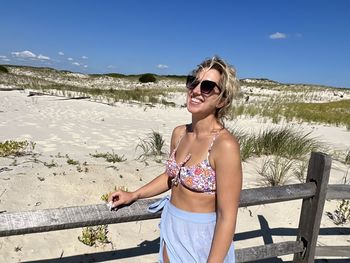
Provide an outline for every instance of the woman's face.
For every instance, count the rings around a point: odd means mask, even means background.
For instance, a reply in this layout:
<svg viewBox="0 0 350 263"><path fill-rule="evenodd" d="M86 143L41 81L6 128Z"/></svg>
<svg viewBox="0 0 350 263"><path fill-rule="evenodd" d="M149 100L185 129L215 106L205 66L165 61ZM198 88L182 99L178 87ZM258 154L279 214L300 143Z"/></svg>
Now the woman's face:
<svg viewBox="0 0 350 263"><path fill-rule="evenodd" d="M193 114L199 113L204 114L215 114L215 112L219 103L218 98L220 93L219 84L221 78L220 73L215 69L211 69L205 68L199 72L196 77L199 83L191 88L188 88L187 95L187 110ZM208 94L201 91L201 86L203 81L209 81L217 83L212 91ZM204 85L207 83L202 84Z"/></svg>

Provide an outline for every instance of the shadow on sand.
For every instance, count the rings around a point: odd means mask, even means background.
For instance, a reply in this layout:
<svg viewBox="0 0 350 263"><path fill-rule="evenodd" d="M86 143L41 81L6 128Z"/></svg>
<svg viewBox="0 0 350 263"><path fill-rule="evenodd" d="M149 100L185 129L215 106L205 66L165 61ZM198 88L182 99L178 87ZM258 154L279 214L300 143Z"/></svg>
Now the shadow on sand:
<svg viewBox="0 0 350 263"><path fill-rule="evenodd" d="M101 252L96 253L64 257L52 259L46 259L31 261L26 261L26 263L64 263L107 262L113 260L123 259L158 253L160 239L158 238L151 241L145 241L141 243L136 247L118 250ZM260 229L241 233L235 233L235 241L245 240L258 237L262 237L265 245L273 243L272 236L297 236L297 228L277 228L271 229L268 224L267 220L261 215L258 215L258 219L260 224ZM350 235L350 228L332 227L334 228L320 228L320 235ZM350 262L349 258L345 259L316 259L314 263L341 263ZM271 259L253 261L257 263L291 263L291 261L284 261L279 258L269 258Z"/></svg>
<svg viewBox="0 0 350 263"><path fill-rule="evenodd" d="M124 259L134 257L145 255L158 253L159 249L159 245L160 239L158 238L151 241L145 241L141 243L136 247L118 250L112 251L108 251L82 255L70 256L52 259L46 259L31 261L24 261L27 263L31 262L32 263L76 263L107 262L113 260Z"/></svg>

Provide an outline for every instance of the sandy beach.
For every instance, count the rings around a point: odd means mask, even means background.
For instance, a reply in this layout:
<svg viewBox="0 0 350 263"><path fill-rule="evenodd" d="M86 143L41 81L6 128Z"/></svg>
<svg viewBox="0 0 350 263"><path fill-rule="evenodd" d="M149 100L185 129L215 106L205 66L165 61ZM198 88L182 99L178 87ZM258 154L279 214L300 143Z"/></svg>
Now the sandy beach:
<svg viewBox="0 0 350 263"><path fill-rule="evenodd" d="M168 152L172 129L178 125L190 122L190 116L185 108L160 105L151 106L126 103L116 103L112 106L88 100L75 100L52 96L38 96L28 97L28 90L24 91L0 91L0 143L9 140L26 140L35 142L34 152L37 156L5 157L0 159L0 211L10 212L102 203L100 196L107 193L117 186L124 186L130 190L134 190L164 171L164 159L160 162L150 159L146 163L137 159L141 150L136 149L139 142L153 131L159 132L165 140ZM159 238L158 219L138 222L108 225L108 244L89 247L78 240L82 232L82 228L0 238L0 262L25 262L37 260L43 262L156 262ZM239 208L235 248L240 248L274 242L294 240L298 224L301 201ZM345 152L349 150L350 142L350 132L344 127L319 124L297 123L289 123L293 127L308 132L329 147L332 152ZM350 245L350 236L345 234L324 214L322 221L318 245ZM264 158L252 157L243 163L243 188L261 187L261 182L257 170ZM236 127L248 130L256 130L284 125L263 121L258 118L241 117L226 123L226 127ZM349 166L337 160L333 160L330 183L340 184ZM92 154L113 152L127 159L123 162L111 163L101 158L94 158ZM324 212L333 212L337 205L338 201L326 201ZM68 164L67 159L78 161L79 165ZM298 183L297 179L292 179L290 183ZM56 165L51 168L43 163ZM282 258L288 260L292 256L287 256ZM185 99L184 95L178 99Z"/></svg>

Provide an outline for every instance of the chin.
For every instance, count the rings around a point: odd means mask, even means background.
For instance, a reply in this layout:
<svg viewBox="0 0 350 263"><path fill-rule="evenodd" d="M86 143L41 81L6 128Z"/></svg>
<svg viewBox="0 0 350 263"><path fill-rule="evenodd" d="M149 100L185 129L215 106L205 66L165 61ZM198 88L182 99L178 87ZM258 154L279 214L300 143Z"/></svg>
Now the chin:
<svg viewBox="0 0 350 263"><path fill-rule="evenodd" d="M195 105L187 104L187 108L188 112L193 113L191 114L201 113L202 111L200 107L200 105Z"/></svg>

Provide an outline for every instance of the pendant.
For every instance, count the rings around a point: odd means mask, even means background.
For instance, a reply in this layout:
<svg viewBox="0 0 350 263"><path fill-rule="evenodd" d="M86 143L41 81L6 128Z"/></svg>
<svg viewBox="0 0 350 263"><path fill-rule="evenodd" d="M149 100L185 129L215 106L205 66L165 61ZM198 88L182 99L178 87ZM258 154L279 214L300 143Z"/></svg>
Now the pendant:
<svg viewBox="0 0 350 263"><path fill-rule="evenodd" d="M172 178L172 185L177 186L178 184L178 179L176 176L173 180Z"/></svg>

